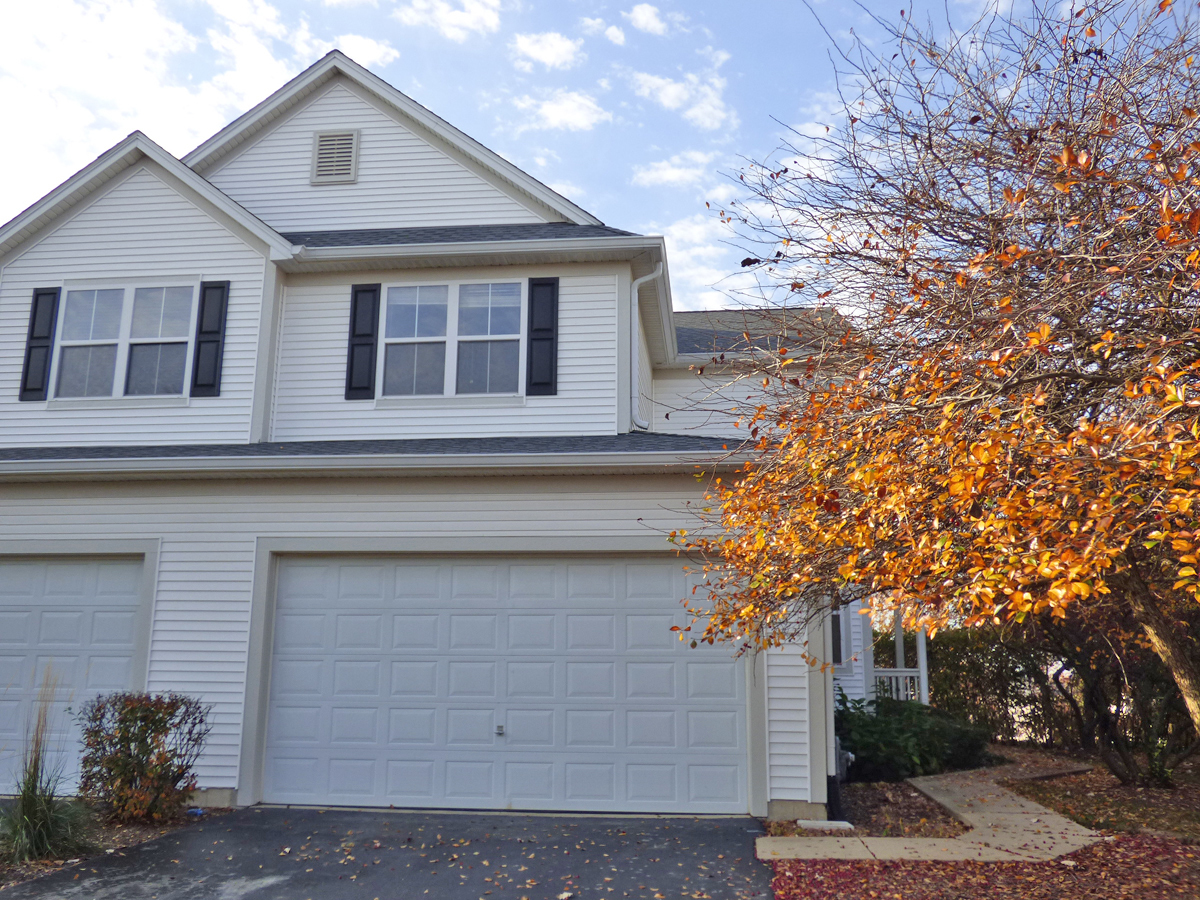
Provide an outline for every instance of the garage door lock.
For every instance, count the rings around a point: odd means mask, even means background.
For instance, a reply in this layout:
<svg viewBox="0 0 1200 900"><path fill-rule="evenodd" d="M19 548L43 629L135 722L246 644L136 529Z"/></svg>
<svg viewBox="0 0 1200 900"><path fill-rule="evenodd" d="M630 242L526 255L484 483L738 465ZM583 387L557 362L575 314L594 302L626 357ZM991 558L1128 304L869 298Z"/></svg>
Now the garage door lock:
<svg viewBox="0 0 1200 900"><path fill-rule="evenodd" d="M495 729L495 734L498 736L503 736L505 733L505 725L497 725Z"/></svg>

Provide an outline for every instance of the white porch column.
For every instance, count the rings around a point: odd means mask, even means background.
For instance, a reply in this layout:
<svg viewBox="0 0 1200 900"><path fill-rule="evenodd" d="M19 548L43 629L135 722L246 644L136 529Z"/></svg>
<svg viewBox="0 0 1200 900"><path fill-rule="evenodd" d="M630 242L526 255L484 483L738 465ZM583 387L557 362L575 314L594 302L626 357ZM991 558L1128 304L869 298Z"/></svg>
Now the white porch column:
<svg viewBox="0 0 1200 900"><path fill-rule="evenodd" d="M903 618L901 612L896 610L894 617L895 668L900 669L905 668L905 656L903 622Z"/></svg>
<svg viewBox="0 0 1200 900"><path fill-rule="evenodd" d="M926 632L923 628L918 630L916 638L917 665L919 672L919 697L921 704L929 705L929 694L926 637Z"/></svg>

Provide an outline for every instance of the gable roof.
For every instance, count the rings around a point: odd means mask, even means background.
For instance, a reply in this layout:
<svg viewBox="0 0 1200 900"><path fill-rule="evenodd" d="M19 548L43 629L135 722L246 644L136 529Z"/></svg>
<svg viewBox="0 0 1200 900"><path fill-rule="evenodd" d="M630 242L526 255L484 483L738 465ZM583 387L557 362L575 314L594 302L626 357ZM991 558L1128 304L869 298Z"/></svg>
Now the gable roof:
<svg viewBox="0 0 1200 900"><path fill-rule="evenodd" d="M474 162L496 175L517 190L560 214L569 222L577 224L603 225L598 219L436 115L339 51L333 50L270 96L183 157L184 163L203 174L328 82L340 75L350 80L392 107L404 116L449 144Z"/></svg>
<svg viewBox="0 0 1200 900"><path fill-rule="evenodd" d="M0 227L0 260L27 239L49 225L113 178L145 159L156 163L209 203L268 245L272 259L287 259L293 256L292 244L268 225L170 154L141 132L135 131L38 201Z"/></svg>

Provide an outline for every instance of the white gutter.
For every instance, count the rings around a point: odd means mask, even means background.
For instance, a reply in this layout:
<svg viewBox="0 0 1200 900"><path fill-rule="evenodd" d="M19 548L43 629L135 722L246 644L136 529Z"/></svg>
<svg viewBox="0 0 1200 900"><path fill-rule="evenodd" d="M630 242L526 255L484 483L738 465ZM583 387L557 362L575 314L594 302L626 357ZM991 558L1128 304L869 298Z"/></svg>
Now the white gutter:
<svg viewBox="0 0 1200 900"><path fill-rule="evenodd" d="M631 332L630 350L631 358L631 417L633 426L644 431L649 430L650 423L640 417L639 411L640 395L639 376L640 337L639 290L641 285L661 276L663 269L661 260L652 272L633 281L630 288L630 310Z"/></svg>

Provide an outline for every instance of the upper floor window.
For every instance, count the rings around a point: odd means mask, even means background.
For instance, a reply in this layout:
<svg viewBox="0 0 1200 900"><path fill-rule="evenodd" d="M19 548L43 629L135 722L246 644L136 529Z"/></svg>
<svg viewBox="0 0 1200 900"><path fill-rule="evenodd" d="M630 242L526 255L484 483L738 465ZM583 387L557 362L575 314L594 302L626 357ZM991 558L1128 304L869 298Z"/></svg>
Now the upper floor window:
<svg viewBox="0 0 1200 900"><path fill-rule="evenodd" d="M53 396L60 398L171 395L183 395L188 364L196 289L194 285L168 285L151 287L66 290L62 308Z"/></svg>
<svg viewBox="0 0 1200 900"><path fill-rule="evenodd" d="M230 281L191 282L183 278L123 286L93 285L42 287L33 291L19 394L20 401L81 400L122 397L219 397Z"/></svg>
<svg viewBox="0 0 1200 900"><path fill-rule="evenodd" d="M521 282L387 286L382 310L384 347L379 363L384 396L495 394L519 394L520 378L523 295Z"/></svg>
<svg viewBox="0 0 1200 900"><path fill-rule="evenodd" d="M523 403L525 397L557 395L558 311L559 278L536 277L523 281L454 281L426 284L356 284L351 286L345 396L347 400L376 400L383 397L507 396Z"/></svg>

